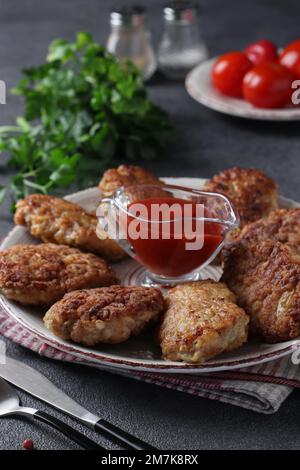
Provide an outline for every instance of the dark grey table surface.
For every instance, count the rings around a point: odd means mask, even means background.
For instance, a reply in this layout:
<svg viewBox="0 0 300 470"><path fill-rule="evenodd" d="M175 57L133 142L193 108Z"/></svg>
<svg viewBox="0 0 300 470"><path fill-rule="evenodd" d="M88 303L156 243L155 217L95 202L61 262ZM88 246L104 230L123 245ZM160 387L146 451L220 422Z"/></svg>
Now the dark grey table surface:
<svg viewBox="0 0 300 470"><path fill-rule="evenodd" d="M85 407L119 425L162 449L300 449L300 393L295 390L275 415L266 416L232 406L206 400L83 367L44 359L7 341L7 350L10 355L34 366ZM173 82L157 78L148 86L151 97L169 111L177 129L176 142L166 158L155 161L149 167L162 176L170 175L208 177L225 167L236 165L261 168L279 182L281 194L300 200L299 168L300 150L299 123L278 123L256 122L222 116L195 103L187 94L182 83ZM21 68L43 61L49 41L56 37L72 38L77 30L88 30L100 41L104 42L108 32L108 13L114 2L99 0L0 0L0 77L10 88L18 82ZM266 37L282 45L299 36L300 4L298 0L227 1L211 0L203 3L202 24L203 34L212 55L240 48L257 38ZM39 449L70 449L77 448L70 441L46 426L16 418L1 419L0 432L0 449L20 449L23 438L32 438ZM157 0L147 1L139 1L149 7L149 22L155 41L159 36L162 24L161 6L165 2ZM8 96L6 105L0 106L0 124L12 123L16 115L23 110L17 98ZM20 392L22 403L60 415L44 404ZM6 207L1 210L0 237L13 225ZM1 183L8 177L1 173ZM79 428L77 422L64 418ZM109 447L109 443L99 440Z"/></svg>

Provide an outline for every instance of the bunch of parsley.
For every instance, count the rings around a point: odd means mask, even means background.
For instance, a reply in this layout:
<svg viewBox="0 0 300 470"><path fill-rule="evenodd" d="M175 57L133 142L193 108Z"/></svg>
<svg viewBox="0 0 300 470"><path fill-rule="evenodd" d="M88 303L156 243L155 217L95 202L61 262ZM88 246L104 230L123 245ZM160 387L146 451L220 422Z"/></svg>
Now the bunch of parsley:
<svg viewBox="0 0 300 470"><path fill-rule="evenodd" d="M25 116L16 118L16 126L8 126L0 127L0 151L8 152L9 158L7 164L18 171L7 186L0 188L0 197L3 201L6 193L11 193L14 201L32 192L47 193L55 188L67 187L74 182L80 187L94 184L99 178L100 172L115 160L127 160L152 159L161 154L170 139L173 129L166 113L149 100L139 72L131 62L119 64L114 57L92 39L88 33L79 32L74 43L59 39L55 40L50 44L47 62L40 66L24 70L18 86L13 92L23 97L25 106Z"/></svg>

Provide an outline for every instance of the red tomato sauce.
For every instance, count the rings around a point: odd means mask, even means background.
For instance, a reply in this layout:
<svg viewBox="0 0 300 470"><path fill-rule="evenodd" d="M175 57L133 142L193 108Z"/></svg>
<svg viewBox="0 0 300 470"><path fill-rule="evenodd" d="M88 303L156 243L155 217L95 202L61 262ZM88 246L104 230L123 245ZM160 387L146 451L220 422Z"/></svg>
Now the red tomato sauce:
<svg viewBox="0 0 300 470"><path fill-rule="evenodd" d="M201 233L197 233L197 229L196 220L189 218L190 222L190 233L184 230L186 220L183 216L184 206L189 206L190 213L194 219L197 213L197 204L187 200L169 197L153 198L136 201L128 206L129 211L135 207L135 204L142 204L147 208L148 214L148 220L139 221L139 231L142 236L135 239L130 236L130 230L127 230L127 237L135 252L137 261L144 265L152 272L163 276L174 277L180 276L188 273L199 267L206 262L223 240L224 236L224 226L218 223L204 221L201 227ZM151 211L154 204L166 204L170 208L175 202L178 208L169 214L162 213L159 218L155 220L151 219ZM203 246L199 249L187 249L186 243L196 242L199 239L203 240ZM133 220L137 225L137 219L130 215L127 220L128 228L130 227ZM203 215L206 217L213 216L205 209ZM135 212L136 217L143 217L143 215ZM169 238L165 239L167 230ZM180 236L179 240L176 236Z"/></svg>

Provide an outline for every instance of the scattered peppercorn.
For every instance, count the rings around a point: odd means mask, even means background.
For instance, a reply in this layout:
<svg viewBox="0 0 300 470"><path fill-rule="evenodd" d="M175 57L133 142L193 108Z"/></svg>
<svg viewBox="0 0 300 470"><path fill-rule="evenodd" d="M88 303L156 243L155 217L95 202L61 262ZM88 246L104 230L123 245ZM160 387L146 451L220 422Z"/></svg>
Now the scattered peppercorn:
<svg viewBox="0 0 300 470"><path fill-rule="evenodd" d="M24 440L22 445L23 449L28 450L33 450L33 443L32 439L26 439Z"/></svg>

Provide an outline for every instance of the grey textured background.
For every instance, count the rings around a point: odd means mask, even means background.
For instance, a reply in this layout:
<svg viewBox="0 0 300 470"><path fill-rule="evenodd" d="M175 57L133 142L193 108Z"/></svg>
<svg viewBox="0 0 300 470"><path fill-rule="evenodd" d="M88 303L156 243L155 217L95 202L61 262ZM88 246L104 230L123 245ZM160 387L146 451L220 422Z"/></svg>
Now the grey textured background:
<svg viewBox="0 0 300 470"><path fill-rule="evenodd" d="M7 346L9 354L37 368L84 406L143 438L161 449L300 449L300 394L296 390L276 415L265 416L231 406L213 402L89 369L39 358L32 353L8 342ZM300 200L299 171L299 123L270 123L246 121L219 115L196 104L187 94L182 83L171 82L157 77L148 86L151 97L170 112L177 129L176 142L166 159L159 159L149 166L159 175L197 176L202 177L209 176L223 168L234 165L258 167L266 171L279 182L281 194ZM114 2L99 0L0 0L0 77L10 88L18 82L21 68L43 61L49 41L56 37L72 38L77 30L87 30L93 33L96 39L103 42L108 34L108 13ZM202 24L203 34L212 56L233 49L240 49L250 41L265 37L283 45L299 36L300 4L298 0L228 1L216 0L202 1ZM0 449L19 449L24 438L33 438L38 449L66 449L75 448L71 442L46 426L13 418L4 418L0 425ZM161 30L161 7L164 2L157 0L139 2L148 6L150 27L156 42ZM6 106L0 106L0 124L10 123L23 108L17 98L8 96ZM4 235L13 224L5 207L1 212L0 236ZM49 407L20 392L24 404L49 411ZM2 171L0 177L3 183L7 177Z"/></svg>

